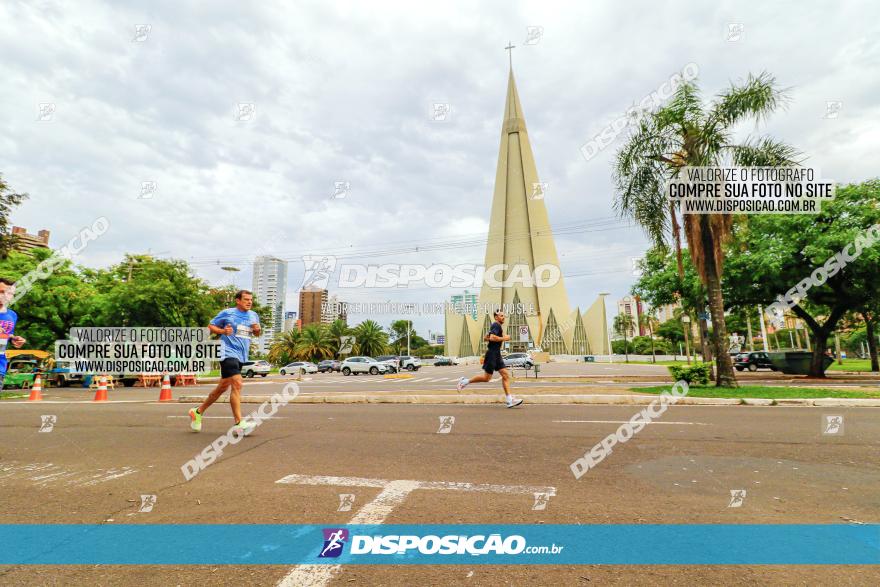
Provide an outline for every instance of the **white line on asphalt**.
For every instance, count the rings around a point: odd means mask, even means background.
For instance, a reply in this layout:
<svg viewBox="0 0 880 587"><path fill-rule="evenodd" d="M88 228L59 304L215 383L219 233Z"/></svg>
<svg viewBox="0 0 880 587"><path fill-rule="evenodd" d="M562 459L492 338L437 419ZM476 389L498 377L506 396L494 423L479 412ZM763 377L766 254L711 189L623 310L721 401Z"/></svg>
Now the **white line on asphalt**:
<svg viewBox="0 0 880 587"><path fill-rule="evenodd" d="M437 481L389 480L352 477L312 476L293 474L280 479L276 483L308 485L326 485L348 487L381 487L382 491L371 501L361 508L347 524L382 524L397 506L401 505L412 491L419 489L432 490L452 490L474 492L545 494L549 496L556 496L556 487L495 485ZM321 587L328 584L341 569L342 565L321 565L305 564L294 567L278 584L279 587Z"/></svg>
<svg viewBox="0 0 880 587"><path fill-rule="evenodd" d="M629 423L629 420L623 420L619 421L611 420L553 420L554 423L599 423L622 424ZM658 424L669 425L708 425L710 424L695 422L683 422L655 421L647 422L646 420L645 425L654 425Z"/></svg>

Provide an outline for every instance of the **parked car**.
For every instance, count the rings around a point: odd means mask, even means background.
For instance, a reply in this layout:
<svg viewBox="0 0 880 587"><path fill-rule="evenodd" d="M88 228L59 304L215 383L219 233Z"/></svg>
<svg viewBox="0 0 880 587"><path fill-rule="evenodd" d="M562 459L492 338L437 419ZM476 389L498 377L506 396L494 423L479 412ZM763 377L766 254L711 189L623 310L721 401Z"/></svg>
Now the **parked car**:
<svg viewBox="0 0 880 587"><path fill-rule="evenodd" d="M376 360L388 366L390 370L389 373L397 373L400 367L399 362L400 358L398 356L390 355L385 355L379 356Z"/></svg>
<svg viewBox="0 0 880 587"><path fill-rule="evenodd" d="M517 353L511 353L505 356L503 360L505 367L518 367L528 369L534 368L534 362L528 353L519 352Z"/></svg>
<svg viewBox="0 0 880 587"><path fill-rule="evenodd" d="M84 375L80 373L71 372L72 363L67 361L56 361L54 367L46 373L46 378L49 380L57 387L64 387L72 385L79 386L83 385Z"/></svg>
<svg viewBox="0 0 880 587"><path fill-rule="evenodd" d="M341 362L336 360L323 360L318 363L317 366L318 371L322 373L327 372L334 372L332 371L340 372L341 368Z"/></svg>
<svg viewBox="0 0 880 587"><path fill-rule="evenodd" d="M343 375L347 376L352 374L367 373L374 375L382 373L386 373L390 372L390 367L386 364L378 361L371 357L366 357L361 356L357 357L352 357L345 359L342 363L341 371Z"/></svg>
<svg viewBox="0 0 880 587"><path fill-rule="evenodd" d="M271 369L271 364L264 360L260 360L256 361L248 361L241 364L241 373L242 377L247 377L252 378L257 375L264 377L268 375Z"/></svg>
<svg viewBox="0 0 880 587"><path fill-rule="evenodd" d="M297 362L293 362L286 365L280 369L280 375L293 375L301 373L305 373L309 374L318 372L319 370L318 366L313 363L305 361L301 361Z"/></svg>
<svg viewBox="0 0 880 587"><path fill-rule="evenodd" d="M399 356L399 366L401 370L405 369L408 371L417 371L421 366L421 360L417 357L407 355L405 356Z"/></svg>
<svg viewBox="0 0 880 587"><path fill-rule="evenodd" d="M748 353L742 353L736 356L734 366L738 371L742 371L746 369L753 372L761 368L766 368L774 371L777 369L772 364L767 353L763 352L750 352Z"/></svg>
<svg viewBox="0 0 880 587"><path fill-rule="evenodd" d="M434 366L451 366L455 364L454 360L450 357L437 357L434 362Z"/></svg>

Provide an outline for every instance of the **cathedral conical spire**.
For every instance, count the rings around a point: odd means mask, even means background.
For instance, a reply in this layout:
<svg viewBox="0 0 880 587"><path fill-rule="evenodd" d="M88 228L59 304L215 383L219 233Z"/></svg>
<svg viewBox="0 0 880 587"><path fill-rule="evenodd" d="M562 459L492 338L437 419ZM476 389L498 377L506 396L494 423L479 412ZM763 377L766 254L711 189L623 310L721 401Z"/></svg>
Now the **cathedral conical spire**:
<svg viewBox="0 0 880 587"><path fill-rule="evenodd" d="M556 316L569 316L570 310L544 200L544 184L539 180L528 136L524 115L512 69L510 69L502 127L485 263L487 273L492 266L507 265L506 269L493 274L497 281L511 280L510 287L498 287L489 282L482 285L480 303L498 305L511 304L516 294L526 310L530 334L534 342L540 342L550 308L555 308ZM523 283L521 270L515 269L516 265L528 267L528 275L534 276L536 267L546 266L558 276L558 282L543 288Z"/></svg>
<svg viewBox="0 0 880 587"><path fill-rule="evenodd" d="M504 307L509 316L506 328L511 337L509 351L522 351L539 346L552 354L583 353L608 353L603 299L599 298L584 314L570 308L545 203L546 184L539 180L513 72L511 59L505 103L485 259L485 273L479 300L481 309L491 314L491 308ZM482 339L488 329L489 315L472 317L447 308L445 336L446 353L463 357L485 349ZM523 308L519 313L515 309L517 302Z"/></svg>

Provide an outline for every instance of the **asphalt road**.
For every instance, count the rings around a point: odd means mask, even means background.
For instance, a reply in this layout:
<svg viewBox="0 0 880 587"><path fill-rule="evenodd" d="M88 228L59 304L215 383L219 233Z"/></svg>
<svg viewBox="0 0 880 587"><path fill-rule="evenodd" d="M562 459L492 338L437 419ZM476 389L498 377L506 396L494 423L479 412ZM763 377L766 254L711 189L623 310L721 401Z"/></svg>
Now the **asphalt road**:
<svg viewBox="0 0 880 587"><path fill-rule="evenodd" d="M534 496L526 493L479 493L438 489L415 491L385 515L383 523L880 523L880 410L872 408L741 407L677 406L577 481L568 465L635 412L633 406L533 405L511 410L499 406L290 404L191 481L185 481L179 467L231 425L227 404L209 410L201 435L188 431L187 405L133 402L97 404L78 401L19 403L4 401L0 409L0 510L6 523L286 523L345 524L380 492L379 488L277 483L290 475L429 481L552 487L556 490L545 510L533 510ZM735 584L878 584L878 567L764 567L586 566L498 567L477 566L344 567L321 585L440 585ZM170 567L64 566L60 567L0 567L0 584L179 585L216 584L276 585L292 572L292 585L302 581L304 570L277 566L204 566ZM844 435L822 435L822 416L831 412L844 416ZM343 492L356 495L352 512L337 512ZM732 489L747 489L742 507L728 508ZM158 496L152 512L138 512L142 494ZM455 417L451 432L438 435L441 416ZM44 414L56 416L51 432L39 432Z"/></svg>

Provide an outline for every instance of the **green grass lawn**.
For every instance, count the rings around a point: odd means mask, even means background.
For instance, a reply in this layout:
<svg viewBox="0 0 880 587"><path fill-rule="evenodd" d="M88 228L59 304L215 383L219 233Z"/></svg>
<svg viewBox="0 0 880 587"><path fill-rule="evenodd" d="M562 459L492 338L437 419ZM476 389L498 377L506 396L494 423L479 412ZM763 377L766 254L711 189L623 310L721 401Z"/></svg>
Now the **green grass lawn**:
<svg viewBox="0 0 880 587"><path fill-rule="evenodd" d="M813 399L818 398L880 398L880 388L870 391L859 391L848 389L827 389L808 387L782 387L750 385L741 386L735 389L719 388L712 386L699 386L691 385L687 396L713 398L764 398L768 399L797 398ZM629 391L637 392L659 394L671 388L668 386L634 387Z"/></svg>
<svg viewBox="0 0 880 587"><path fill-rule="evenodd" d="M870 372L870 359L843 359L843 365L839 365L836 360L831 365L826 371L861 371Z"/></svg>
<svg viewBox="0 0 880 587"><path fill-rule="evenodd" d="M9 399L20 399L29 397L29 393L11 392L4 391L0 393L0 400Z"/></svg>
<svg viewBox="0 0 880 587"><path fill-rule="evenodd" d="M832 364L826 371L843 371L866 372L870 372L870 359L843 359L843 364L839 365L836 360ZM674 365L685 365L687 360L683 360L673 361L657 361L656 364L665 366ZM631 360L630 363L647 364L652 364L651 362L642 360L636 361Z"/></svg>

